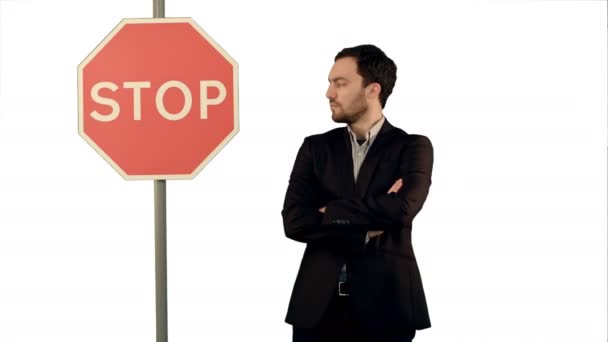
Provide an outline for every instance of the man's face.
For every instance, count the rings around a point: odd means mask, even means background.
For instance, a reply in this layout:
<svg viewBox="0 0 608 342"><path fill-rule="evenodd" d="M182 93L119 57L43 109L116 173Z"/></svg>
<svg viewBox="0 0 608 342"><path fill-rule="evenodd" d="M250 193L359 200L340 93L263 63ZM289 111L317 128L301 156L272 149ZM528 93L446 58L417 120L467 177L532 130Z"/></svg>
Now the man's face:
<svg viewBox="0 0 608 342"><path fill-rule="evenodd" d="M345 57L337 60L330 71L329 78L329 86L326 95L330 102L330 106L333 121L340 123L345 123L349 124L357 122L365 113L368 109L368 105L366 95L366 89L363 85L363 79L357 72L357 64L355 59L351 57Z"/></svg>

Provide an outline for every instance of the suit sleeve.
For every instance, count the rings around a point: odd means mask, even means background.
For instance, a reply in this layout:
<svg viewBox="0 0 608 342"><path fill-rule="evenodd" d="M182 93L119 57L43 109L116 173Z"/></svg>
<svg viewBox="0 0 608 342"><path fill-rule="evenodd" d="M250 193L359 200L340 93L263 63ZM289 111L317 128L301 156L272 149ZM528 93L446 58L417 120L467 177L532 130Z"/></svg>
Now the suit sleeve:
<svg viewBox="0 0 608 342"><path fill-rule="evenodd" d="M324 220L348 219L355 223L363 222L372 224L376 230L383 230L400 229L405 226L410 226L417 213L421 210L429 192L430 187L434 155L432 144L427 137L420 135L412 135L409 144L400 157L399 164L394 166L399 168L399 175L403 180L403 187L396 193L379 195L374 197L341 199L328 202Z"/></svg>
<svg viewBox="0 0 608 342"><path fill-rule="evenodd" d="M285 235L289 238L299 242L330 244L343 248L352 249L364 248L366 229L361 228L365 225L352 225L349 219L326 220L326 216L317 210L325 205L320 198L320 185L314 172L314 164L310 138L306 138L299 150L291 173L282 211L282 215Z"/></svg>

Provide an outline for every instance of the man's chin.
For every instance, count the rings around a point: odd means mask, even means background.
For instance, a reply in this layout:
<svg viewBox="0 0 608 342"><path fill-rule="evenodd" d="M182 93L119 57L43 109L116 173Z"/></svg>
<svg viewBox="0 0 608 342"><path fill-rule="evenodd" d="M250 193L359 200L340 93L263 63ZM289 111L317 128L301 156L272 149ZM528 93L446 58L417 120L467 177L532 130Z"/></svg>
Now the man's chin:
<svg viewBox="0 0 608 342"><path fill-rule="evenodd" d="M348 122L347 118L343 115L340 114L342 113L337 113L332 111L332 120L337 123L348 123Z"/></svg>

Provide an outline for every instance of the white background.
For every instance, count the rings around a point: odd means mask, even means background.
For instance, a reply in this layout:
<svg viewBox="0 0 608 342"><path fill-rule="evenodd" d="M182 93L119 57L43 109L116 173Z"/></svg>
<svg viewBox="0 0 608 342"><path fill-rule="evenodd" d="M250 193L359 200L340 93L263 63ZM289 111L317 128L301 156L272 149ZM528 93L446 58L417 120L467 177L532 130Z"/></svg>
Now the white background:
<svg viewBox="0 0 608 342"><path fill-rule="evenodd" d="M191 17L240 63L240 132L193 181L168 181L169 341L290 341L291 329L283 320L304 246L284 237L280 212L289 173L303 137L335 128L324 96L334 55L343 47L369 42L380 46L398 65L398 82L384 112L390 122L408 132L429 136L435 148L433 183L426 204L414 222L413 241L425 287L433 328L418 332L416 341L498 341L606 342L607 148L607 26L605 1L339 1L309 2L271 1L201 1L167 0L166 17ZM77 133L77 66L123 18L152 17L152 0L78 1L0 0L0 342L147 341L155 340L153 181L125 181Z"/></svg>

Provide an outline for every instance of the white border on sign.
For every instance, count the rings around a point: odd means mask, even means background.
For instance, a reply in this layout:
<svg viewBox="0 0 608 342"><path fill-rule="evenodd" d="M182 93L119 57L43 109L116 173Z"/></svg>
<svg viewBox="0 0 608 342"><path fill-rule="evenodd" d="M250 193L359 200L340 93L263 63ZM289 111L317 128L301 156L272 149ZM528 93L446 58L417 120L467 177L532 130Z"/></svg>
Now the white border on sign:
<svg viewBox="0 0 608 342"><path fill-rule="evenodd" d="M78 134L91 146L126 180L154 180L158 179L187 180L193 179L226 145L239 131L238 108L238 63L212 38L191 18L127 18L122 20L97 46L78 66ZM233 76L234 128L207 157L199 165L191 174L146 175L129 175L116 164L84 131L84 104L83 69L126 24L162 24L165 23L188 23L216 49L233 67Z"/></svg>

